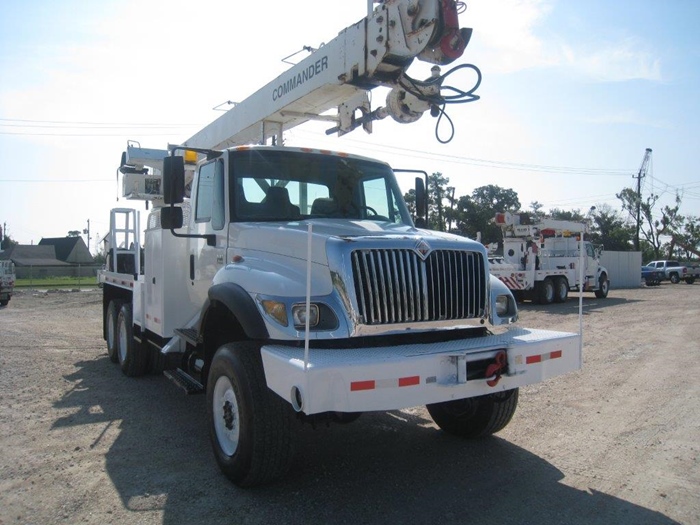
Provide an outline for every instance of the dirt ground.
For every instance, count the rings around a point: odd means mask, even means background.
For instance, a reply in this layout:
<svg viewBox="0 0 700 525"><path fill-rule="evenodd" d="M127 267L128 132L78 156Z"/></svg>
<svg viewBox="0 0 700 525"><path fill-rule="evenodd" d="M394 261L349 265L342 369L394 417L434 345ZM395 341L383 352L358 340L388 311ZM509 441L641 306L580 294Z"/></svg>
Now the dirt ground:
<svg viewBox="0 0 700 525"><path fill-rule="evenodd" d="M0 313L0 524L171 524L372 523L551 524L700 524L700 285L663 285L659 287L612 291L607 299L584 298L584 370L521 390L520 405L510 425L495 437L467 442L447 435L435 428L424 408L367 414L348 426L300 427L297 459L287 478L271 486L252 490L237 489L219 473L208 442L203 396L186 396L161 375L129 380L108 360L101 334L99 291L64 293L19 292ZM578 298L559 306L522 305L520 326L576 331L578 327Z"/></svg>

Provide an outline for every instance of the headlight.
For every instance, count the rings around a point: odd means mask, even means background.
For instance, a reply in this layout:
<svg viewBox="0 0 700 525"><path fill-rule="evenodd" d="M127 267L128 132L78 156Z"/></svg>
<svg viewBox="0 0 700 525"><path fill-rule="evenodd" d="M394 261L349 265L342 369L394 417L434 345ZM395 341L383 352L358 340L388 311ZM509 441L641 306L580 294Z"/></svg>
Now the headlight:
<svg viewBox="0 0 700 525"><path fill-rule="evenodd" d="M496 314L500 317L507 315L509 311L509 295L498 295L496 298Z"/></svg>
<svg viewBox="0 0 700 525"><path fill-rule="evenodd" d="M307 315L306 304L296 304L292 306L292 313L294 325L297 328L305 329ZM308 313L309 323L309 327L315 327L319 322L319 307L315 304L311 304Z"/></svg>

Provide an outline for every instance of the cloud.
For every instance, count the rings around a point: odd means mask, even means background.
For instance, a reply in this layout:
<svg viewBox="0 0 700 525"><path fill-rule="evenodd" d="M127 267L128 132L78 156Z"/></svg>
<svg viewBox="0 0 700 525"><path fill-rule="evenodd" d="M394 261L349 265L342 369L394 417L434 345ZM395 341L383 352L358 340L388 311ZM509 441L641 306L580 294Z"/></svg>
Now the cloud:
<svg viewBox="0 0 700 525"><path fill-rule="evenodd" d="M641 42L635 37L627 37L619 41L606 44L598 49L588 50L576 50L570 45L563 45L562 50L563 65L596 82L622 82L632 80L662 81L661 66L661 60L653 56L651 52L644 50Z"/></svg>
<svg viewBox="0 0 700 525"><path fill-rule="evenodd" d="M496 2L474 3L463 17L464 23L475 27L475 37L470 45L480 64L491 73L507 74L530 69L555 69L577 75L594 82L622 82L632 80L662 81L661 61L640 37L627 35L611 37L605 34L609 29L601 27L583 35L568 25L557 22L572 5L557 4L555 0L503 0Z"/></svg>
<svg viewBox="0 0 700 525"><path fill-rule="evenodd" d="M490 72L505 74L531 68L548 67L558 64L559 60L555 53L550 52L546 42L536 35L536 30L545 20L552 7L551 2L544 0L504 0L497 2L484 2L471 4L464 18L464 24L475 27L475 37L470 45L478 52L480 63L486 64Z"/></svg>
<svg viewBox="0 0 700 525"><path fill-rule="evenodd" d="M629 109L610 113L588 116L581 119L584 123L603 125L632 125L648 127L660 129L672 129L673 125L667 121L652 120L645 116L640 114L637 110Z"/></svg>

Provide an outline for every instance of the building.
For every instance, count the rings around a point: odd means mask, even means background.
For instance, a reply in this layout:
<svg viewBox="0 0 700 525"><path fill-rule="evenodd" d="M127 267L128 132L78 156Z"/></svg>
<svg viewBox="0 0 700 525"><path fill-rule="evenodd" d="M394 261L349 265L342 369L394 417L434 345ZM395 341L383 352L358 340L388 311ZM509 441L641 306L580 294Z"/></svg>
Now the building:
<svg viewBox="0 0 700 525"><path fill-rule="evenodd" d="M62 276L95 276L94 260L81 237L66 237L64 238L50 238L42 239L38 245L15 245L0 253L0 259L14 261L16 273L18 279L36 278Z"/></svg>
<svg viewBox="0 0 700 525"><path fill-rule="evenodd" d="M55 258L61 261L72 264L93 264L94 260L83 240L79 235L74 237L52 238L42 238L37 246L53 246L55 249Z"/></svg>

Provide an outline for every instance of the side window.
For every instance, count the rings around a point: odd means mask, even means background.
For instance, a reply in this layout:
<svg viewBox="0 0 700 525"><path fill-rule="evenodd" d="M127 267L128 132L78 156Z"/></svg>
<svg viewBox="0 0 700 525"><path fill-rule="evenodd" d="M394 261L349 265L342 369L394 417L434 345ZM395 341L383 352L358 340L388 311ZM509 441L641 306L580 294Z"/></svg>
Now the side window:
<svg viewBox="0 0 700 525"><path fill-rule="evenodd" d="M373 216L378 216L386 220L393 220L397 215L393 199L393 195L388 189L384 177L362 181L362 188L364 204L367 208L365 217L371 220Z"/></svg>
<svg viewBox="0 0 700 525"><path fill-rule="evenodd" d="M219 160L200 166L197 188L197 197L195 215L195 222L211 222L213 230L221 230L224 226L225 222L224 183L223 162Z"/></svg>

